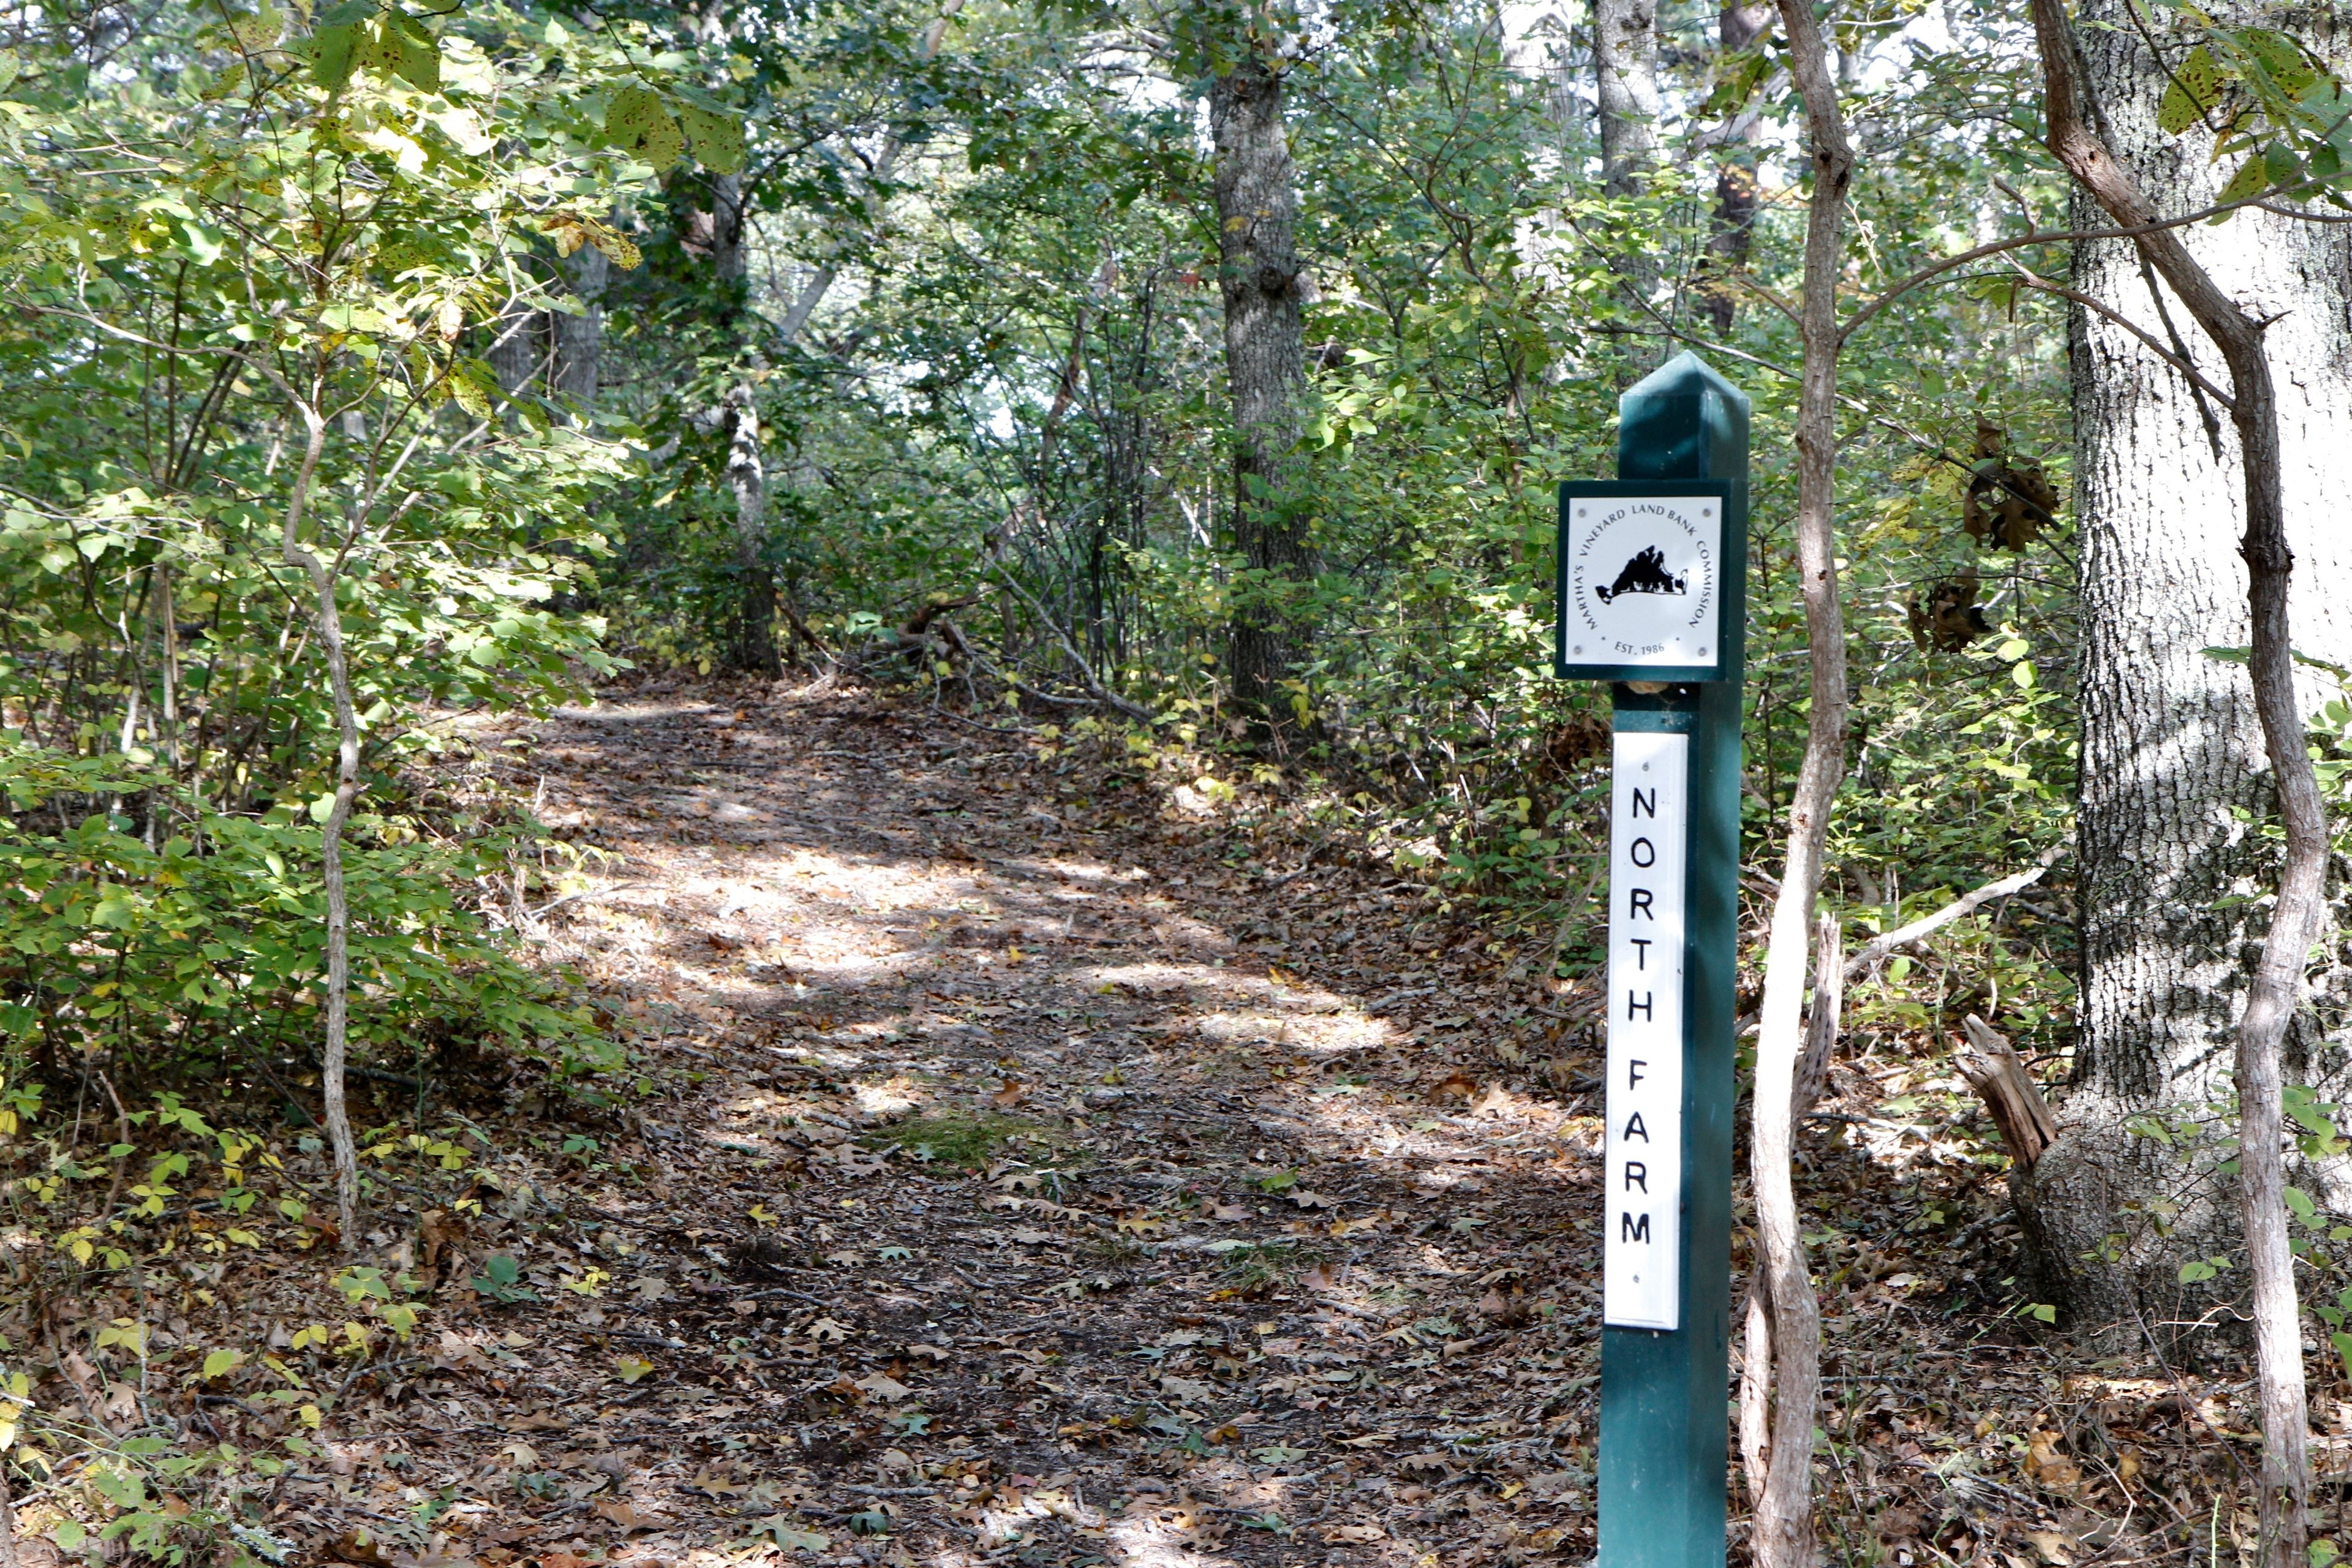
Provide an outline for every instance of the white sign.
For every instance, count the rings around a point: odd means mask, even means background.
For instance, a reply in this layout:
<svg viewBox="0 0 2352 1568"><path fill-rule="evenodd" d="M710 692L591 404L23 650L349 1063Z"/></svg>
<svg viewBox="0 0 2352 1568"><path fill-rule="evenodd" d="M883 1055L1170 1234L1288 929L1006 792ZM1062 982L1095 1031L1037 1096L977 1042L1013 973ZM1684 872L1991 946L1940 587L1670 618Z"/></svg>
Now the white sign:
<svg viewBox="0 0 2352 1568"><path fill-rule="evenodd" d="M1683 1107L1683 1024L1688 736L1620 731L1613 737L1607 1047L1603 1321L1609 1326L1678 1330Z"/></svg>
<svg viewBox="0 0 2352 1568"><path fill-rule="evenodd" d="M1724 502L1714 496L1574 497L1567 521L1563 624L1565 662L1661 667L1715 665L1717 661Z"/></svg>

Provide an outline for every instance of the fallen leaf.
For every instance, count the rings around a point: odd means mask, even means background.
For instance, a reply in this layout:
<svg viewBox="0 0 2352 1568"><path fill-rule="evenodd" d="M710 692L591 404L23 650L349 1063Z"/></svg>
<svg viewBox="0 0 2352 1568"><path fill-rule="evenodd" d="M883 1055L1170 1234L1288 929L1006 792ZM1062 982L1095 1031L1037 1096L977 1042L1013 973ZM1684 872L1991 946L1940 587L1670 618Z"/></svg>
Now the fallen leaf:
<svg viewBox="0 0 2352 1568"><path fill-rule="evenodd" d="M1906 1507L1894 1507L1886 1510L1878 1516L1875 1531L1881 1540L1891 1542L1919 1537L1923 1525L1923 1518L1917 1510Z"/></svg>
<svg viewBox="0 0 2352 1568"><path fill-rule="evenodd" d="M2073 1538L2063 1531L2052 1530L2024 1531L2024 1536L2034 1547L2042 1563L2053 1568L2068 1568L2072 1562L2071 1552L2076 1544Z"/></svg>
<svg viewBox="0 0 2352 1568"><path fill-rule="evenodd" d="M1171 1375L1163 1375L1158 1381L1161 1390L1179 1404L1204 1403L1213 1398L1215 1392L1213 1385L1205 1382Z"/></svg>
<svg viewBox="0 0 2352 1568"><path fill-rule="evenodd" d="M762 1521L759 1532L768 1535L782 1550L823 1553L830 1551L831 1542L828 1535L802 1529L790 1523L784 1515L779 1514Z"/></svg>
<svg viewBox="0 0 2352 1568"><path fill-rule="evenodd" d="M890 1403L897 1403L910 1397L914 1391L884 1373L877 1372L863 1379L856 1380L855 1386L874 1396Z"/></svg>
<svg viewBox="0 0 2352 1568"><path fill-rule="evenodd" d="M345 1531L328 1547L329 1553L339 1561L374 1567L379 1564L388 1564L393 1561L385 1550L384 1543L365 1527L355 1527Z"/></svg>
<svg viewBox="0 0 2352 1568"><path fill-rule="evenodd" d="M2083 1478L2080 1467L2056 1451L2057 1435L2042 1429L2032 1434L2024 1467L2029 1476L2039 1484L2054 1491L2067 1492L2080 1486Z"/></svg>
<svg viewBox="0 0 2352 1568"><path fill-rule="evenodd" d="M633 1503L621 1499L599 1499L592 1505L594 1513L625 1531L659 1529L661 1521L638 1510Z"/></svg>
<svg viewBox="0 0 2352 1568"><path fill-rule="evenodd" d="M692 1479L685 1483L687 1489L700 1491L714 1497L724 1497L744 1491L743 1486L720 1476L715 1476L706 1465L700 1468Z"/></svg>

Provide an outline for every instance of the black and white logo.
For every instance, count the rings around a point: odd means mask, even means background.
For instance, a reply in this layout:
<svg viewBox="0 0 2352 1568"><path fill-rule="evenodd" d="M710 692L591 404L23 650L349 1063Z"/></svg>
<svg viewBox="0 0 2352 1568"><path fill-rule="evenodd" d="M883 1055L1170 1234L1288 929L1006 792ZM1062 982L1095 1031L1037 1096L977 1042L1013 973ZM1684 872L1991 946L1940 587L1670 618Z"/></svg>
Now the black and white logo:
<svg viewBox="0 0 2352 1568"><path fill-rule="evenodd" d="M1711 665L1717 659L1718 578L1722 549L1722 502L1713 496L1640 498L1576 498L1570 506L1565 624L1567 662L1661 667Z"/></svg>

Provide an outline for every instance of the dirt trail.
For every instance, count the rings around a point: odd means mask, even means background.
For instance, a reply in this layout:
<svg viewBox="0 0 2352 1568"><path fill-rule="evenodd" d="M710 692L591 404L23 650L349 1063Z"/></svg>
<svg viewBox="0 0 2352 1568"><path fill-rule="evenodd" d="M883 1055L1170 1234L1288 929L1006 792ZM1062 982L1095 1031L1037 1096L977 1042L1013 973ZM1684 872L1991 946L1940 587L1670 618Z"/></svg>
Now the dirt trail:
<svg viewBox="0 0 2352 1568"><path fill-rule="evenodd" d="M1492 1043L1546 1023L1519 1007L1476 1017L1466 958L1415 951L1411 891L1355 868L1273 867L1134 774L864 695L638 691L512 734L514 764L543 782L542 816L623 860L590 863L593 889L541 917L541 939L635 1019L652 1074L561 1201L565 1223L518 1224L472 1243L516 1252L549 1306L475 1304L462 1340L532 1373L490 1367L443 1404L476 1423L442 1439L509 1489L443 1548L487 1562L991 1562L1192 1565L1259 1562L1468 1563L1588 1555L1597 1261L1586 1202L1597 1121L1493 1080Z"/></svg>

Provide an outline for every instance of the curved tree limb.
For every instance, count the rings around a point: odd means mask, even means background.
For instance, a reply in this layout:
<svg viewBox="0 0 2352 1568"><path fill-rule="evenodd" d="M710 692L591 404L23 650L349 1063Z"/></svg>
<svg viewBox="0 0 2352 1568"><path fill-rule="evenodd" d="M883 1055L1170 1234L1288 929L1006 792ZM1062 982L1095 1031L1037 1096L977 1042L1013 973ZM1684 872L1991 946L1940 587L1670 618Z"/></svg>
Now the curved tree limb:
<svg viewBox="0 0 2352 1568"><path fill-rule="evenodd" d="M2231 379L2231 416L2239 441L2245 514L2242 553L2248 565L2252 646L2249 668L2287 846L2273 916L2238 1026L2235 1070L2240 1109L2240 1187L2251 1268L2263 1445L2258 1508L2263 1568L2301 1568L2305 1557L2309 1501L2308 1416L2298 1309L2286 1219L2281 1047L2298 1003L2306 956L2325 921L2326 818L2294 692L2288 609L2293 558L2286 536L2278 420L2262 324L2222 290L2172 227L2158 227L2158 216L2097 128L2075 37L2057 0L2031 0L2044 80L2047 143L2069 173L2118 226L2137 230L2137 247L2220 352Z"/></svg>
<svg viewBox="0 0 2352 1568"><path fill-rule="evenodd" d="M1807 149L1813 176L1808 209L1801 321L1803 353L1796 435L1799 482L1796 526L1800 583L1807 626L1811 704L1806 745L1789 814L1785 859L1769 923L1752 1101L1751 1169L1762 1285L1769 1306L1772 1405L1764 1486L1755 1506L1752 1539L1757 1568L1813 1568L1817 1549L1811 1491L1813 1437L1819 1393L1820 1310L1809 1278L1792 1180L1793 1111L1804 1041L1802 1013L1811 933L1830 815L1844 771L1850 696L1833 535L1838 363L1844 338L1837 317L1845 206L1855 162L1811 0L1777 0L1793 72L1805 108Z"/></svg>

